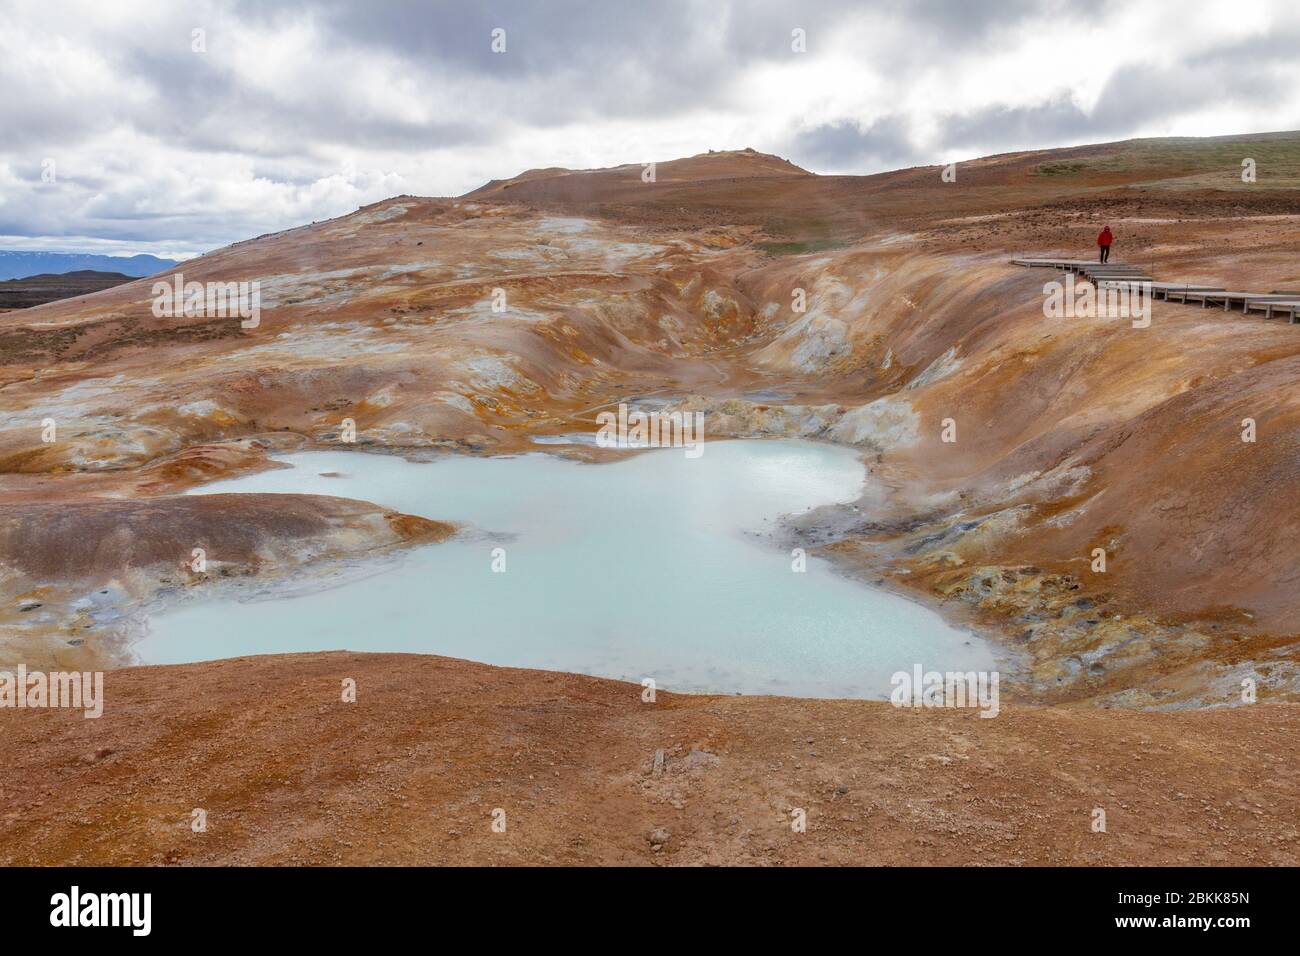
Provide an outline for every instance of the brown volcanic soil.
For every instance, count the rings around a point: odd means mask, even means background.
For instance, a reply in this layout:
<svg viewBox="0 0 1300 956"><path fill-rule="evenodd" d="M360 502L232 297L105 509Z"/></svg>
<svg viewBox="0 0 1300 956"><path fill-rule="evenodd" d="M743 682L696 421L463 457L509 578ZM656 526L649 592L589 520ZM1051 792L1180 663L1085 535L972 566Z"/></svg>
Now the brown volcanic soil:
<svg viewBox="0 0 1300 956"><path fill-rule="evenodd" d="M419 656L332 653L235 659L197 665L121 670L106 675L104 716L94 720L73 712L0 711L0 759L9 770L0 783L0 863L11 864L885 864L1294 865L1300 857L1300 706L1281 704L1179 714L1013 707L988 720L969 712L896 709L885 703L668 695L643 704L639 685ZM340 702L343 678L356 680L357 703ZM793 808L807 811L807 833L791 831ZM191 832L193 809L207 810L207 832ZM505 810L506 833L491 832L492 811ZM1095 807L1106 812L1106 833L1091 830ZM654 850L651 833L667 828L668 841ZM663 770L654 773L655 752L663 750Z"/></svg>
<svg viewBox="0 0 1300 956"><path fill-rule="evenodd" d="M270 558L234 564L257 577L359 560L408 541L380 507L360 510L322 550L295 540L285 522L215 497L175 522L180 492L208 480L268 467L272 452L326 446L417 455L506 453L535 448L533 435L593 429L595 411L626 399L706 411L709 436L792 436L845 443L860 449L868 466L857 506L828 508L790 522L789 539L907 592L1023 651L1030 666L1008 697L1051 707L1016 706L982 722L971 715L914 715L867 703L675 698L652 718L596 703L628 689L590 680L391 657L357 658L376 688L393 687L396 710L352 712L340 748L371 733L377 774L354 774L265 714L288 715L274 695L219 708L162 689L249 668L251 687L271 687L283 675L336 666L326 654L289 665L233 663L110 673L138 701L97 722L19 714L14 725L119 735L140 756L57 772L94 774L120 766L120 826L135 834L140 858L196 852L185 828L190 770L150 776L150 762L189 753L151 745L169 707L211 733L213 779L256 797L217 765L232 761L265 784L259 830L208 859L470 859L514 845L473 829L476 817L444 826L431 807L501 806L485 784L530 767L530 790L509 790L523 810L540 814L546 799L574 801L593 821L606 803L619 826L560 829L553 818L533 817L539 835L517 861L651 858L641 832L673 818L639 810L640 764L657 748L703 741L720 757L706 802L684 801L684 835L658 857L760 860L738 836L799 798L824 812L804 774L850 741L831 777L859 770L873 805L787 851L826 860L1238 861L1254 847L1268 862L1294 861L1291 804L1237 800L1235 788L1294 781L1276 768L1293 761L1300 664L1300 328L1256 318L1157 302L1150 329L1126 321L1044 319L1043 283L1055 273L1011 267L1013 255L1090 257L1101 223L1114 228L1117 258L1147 265L1156 277L1261 290L1300 289L1300 133L1209 140L1150 140L975 159L944 184L938 166L867 177L815 177L777 158L745 150L657 165L656 183L641 182L639 164L587 173L542 168L464 198L403 198L222 249L183 267L186 281L259 281L261 323L244 330L236 318L153 316L151 279L0 317L0 499L12 532L0 536L0 662L117 661L129 634L79 617L74 565L45 543L27 555L36 502L87 503L101 527L132 527L151 561L143 571L113 557L99 567L107 595L134 615L175 587L196 528L228 528L228 545L257 540ZM1086 828L1098 786L1137 820L1095 842ZM1243 680L1266 704L1209 712L1092 711L1072 704L1191 709L1240 702ZM410 683L427 667L463 692L431 705ZM88 827L49 859L113 844L108 832ZM793 768L800 732L818 718L818 759ZM76 802L48 773L8 785ZM337 808L349 806L388 838L367 836ZM93 740L55 737L69 761ZM335 817L302 817L302 793ZM1240 182L1241 159L1258 162L1258 183ZM952 767L988 767L985 779L958 779ZM962 740L968 761L930 741ZM357 426L356 446L340 444L344 419ZM1259 425L1256 443L1239 439L1244 418ZM1109 556L1105 573L1089 567L1094 548ZM959 440L940 441L944 420L953 419ZM58 440L42 442L43 421L57 422ZM792 311L792 293L807 292L808 311Z"/></svg>

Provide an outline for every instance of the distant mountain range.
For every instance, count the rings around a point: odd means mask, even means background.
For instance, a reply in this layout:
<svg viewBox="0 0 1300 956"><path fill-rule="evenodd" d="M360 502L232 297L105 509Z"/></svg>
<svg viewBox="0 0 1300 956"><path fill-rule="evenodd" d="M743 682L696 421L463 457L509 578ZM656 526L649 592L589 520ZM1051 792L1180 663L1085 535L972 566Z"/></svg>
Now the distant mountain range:
<svg viewBox="0 0 1300 956"><path fill-rule="evenodd" d="M46 274L62 274L70 272L89 270L118 273L132 277L143 277L175 267L179 262L150 255L121 256L33 251L20 251L0 250L0 281Z"/></svg>

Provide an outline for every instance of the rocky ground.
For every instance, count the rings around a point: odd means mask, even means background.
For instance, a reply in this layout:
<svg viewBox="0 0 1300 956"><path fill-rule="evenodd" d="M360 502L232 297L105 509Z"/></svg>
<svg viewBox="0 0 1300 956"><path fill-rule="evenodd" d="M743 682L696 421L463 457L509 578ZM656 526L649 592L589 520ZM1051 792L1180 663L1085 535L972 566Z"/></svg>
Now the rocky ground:
<svg viewBox="0 0 1300 956"><path fill-rule="evenodd" d="M792 521L785 532L856 574L907 593L1023 652L1031 667L1006 693L1018 703L995 720L901 712L869 703L677 698L652 712L589 703L629 688L554 675L385 656L348 659L404 703L381 715L357 705L330 728L342 740L373 738L372 774L350 774L272 718L286 674L331 674L336 656L111 671L119 703L100 721L0 710L4 741L45 741L11 757L55 768L22 776L8 825L44 832L45 859L470 860L701 860L767 860L766 815L776 814L772 860L940 862L945 831L978 862L1172 862L1223 842L1214 860L1296 861L1284 798L1234 799L1295 756L1291 701L1300 700L1296 633L1300 505L1300 327L1160 302L1147 329L1112 319L1046 320L1042 272L1009 265L1017 254L1087 256L1103 221L1118 234L1115 259L1142 262L1158 277L1266 290L1300 288L1300 134L1241 139L1152 141L993 157L961 165L950 183L934 167L868 177L817 177L766 155L741 150L658 164L655 184L642 182L640 165L592 172L541 169L454 200L398 197L342 218L240 243L183 265L185 281L260 283L261 319L153 314L151 280L0 316L0 648L0 666L120 664L139 616L176 595L348 561L453 533L456 514L433 523L361 503L304 497L276 515L251 496L180 497L199 482L272 466L273 451L313 446L426 456L535 450L531 436L593 429L596 411L619 402L705 411L709 436L801 436L860 448L869 471L862 501ZM499 755L513 739L538 789L507 789L541 836L479 842L480 780L514 780ZM196 844L168 801L187 803L198 772L155 770L180 757L224 785L249 828ZM1073 829L1099 789L1145 821L1142 834ZM178 690L210 679L216 700L234 667L252 696L209 708ZM424 777L459 749L454 730L481 722L481 742L446 781ZM681 759L705 795L669 797L661 820L653 795ZM825 828L785 843L779 817L805 798ZM254 768L286 767L283 793L319 797L323 815L305 817ZM374 821L371 839L343 819L350 786ZM563 837L545 798L589 814ZM114 780L111 794L55 783L60 773ZM665 776L637 777L656 749L665 749ZM200 546L216 568L198 576L185 565ZM547 780L531 751L572 770ZM71 830L37 800L91 822ZM410 788L408 812L374 787ZM1240 156L1258 161L1258 183L1240 182ZM657 852L642 838L661 825L674 833ZM111 808L114 830L137 834L115 846L101 824ZM260 790L217 765L247 768ZM462 814L440 831L439 804ZM617 826L592 824L606 801ZM1262 703L1241 707L1243 680ZM178 733L207 749L176 751ZM461 688L436 705L439 681ZM819 757L799 757L808 735Z"/></svg>
<svg viewBox="0 0 1300 956"><path fill-rule="evenodd" d="M107 714L96 721L66 711L26 712L0 735L0 758L10 770L0 782L0 862L10 864L447 864L1240 865L1294 864L1300 855L1300 706L1284 704L1178 713L1011 706L991 720L969 711L907 710L873 702L661 695L643 704L639 685L420 656L328 653L113 671L106 677ZM342 681L356 681L356 703L341 702ZM195 833L195 810L206 811L206 830ZM794 831L797 810L805 811L806 833ZM504 811L504 833L492 830L497 810Z"/></svg>

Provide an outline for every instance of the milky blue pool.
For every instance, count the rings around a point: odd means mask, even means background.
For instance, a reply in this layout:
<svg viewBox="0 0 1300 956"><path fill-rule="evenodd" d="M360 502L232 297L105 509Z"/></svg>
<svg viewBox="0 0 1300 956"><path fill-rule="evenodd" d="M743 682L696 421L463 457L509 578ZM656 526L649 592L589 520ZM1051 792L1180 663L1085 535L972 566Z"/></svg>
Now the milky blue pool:
<svg viewBox="0 0 1300 956"><path fill-rule="evenodd" d="M492 458L450 456L429 465L357 452L308 452L283 457L292 467L206 485L197 492L307 492L369 500L398 510L473 526L459 537L376 564L376 573L288 596L276 588L258 592L256 600L214 599L185 604L151 617L149 633L133 649L143 663L175 663L252 654L333 649L433 653L502 665L570 671L638 681L650 676L661 689L845 697L886 698L891 674L920 662L928 669L991 670L994 661L986 644L920 605L835 574L827 562L809 558L805 574L791 571L792 557L766 537L782 515L859 497L865 471L853 449L800 441L716 441L698 459L687 459L682 449L654 450L609 464L585 464L542 453ZM493 548L504 548L505 572L493 572Z"/></svg>

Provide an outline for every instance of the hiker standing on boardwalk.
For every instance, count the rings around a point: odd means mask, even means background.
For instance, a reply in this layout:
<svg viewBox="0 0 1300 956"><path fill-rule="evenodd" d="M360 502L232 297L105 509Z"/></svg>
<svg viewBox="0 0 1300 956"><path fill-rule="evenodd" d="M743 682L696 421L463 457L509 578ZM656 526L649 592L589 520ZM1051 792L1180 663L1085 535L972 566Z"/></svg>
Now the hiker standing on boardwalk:
<svg viewBox="0 0 1300 956"><path fill-rule="evenodd" d="M1110 247L1114 239L1109 225L1106 225L1098 236L1097 243L1100 249L1100 262L1105 263L1109 260Z"/></svg>

